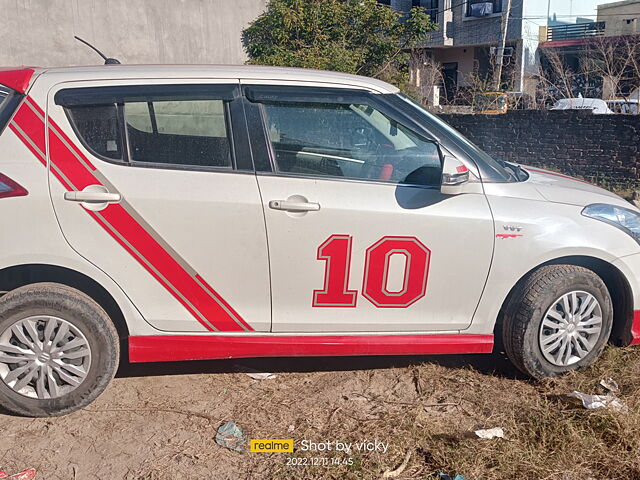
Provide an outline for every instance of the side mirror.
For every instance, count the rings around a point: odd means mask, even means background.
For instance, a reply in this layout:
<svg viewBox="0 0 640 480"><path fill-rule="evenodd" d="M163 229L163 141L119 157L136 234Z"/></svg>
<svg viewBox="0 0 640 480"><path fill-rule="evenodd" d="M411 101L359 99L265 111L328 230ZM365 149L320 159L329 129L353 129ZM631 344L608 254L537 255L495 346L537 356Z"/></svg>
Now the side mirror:
<svg viewBox="0 0 640 480"><path fill-rule="evenodd" d="M455 157L445 154L443 164L443 169L441 185L441 192L447 194L456 194L461 192L456 188L469 182L470 174L467 166Z"/></svg>

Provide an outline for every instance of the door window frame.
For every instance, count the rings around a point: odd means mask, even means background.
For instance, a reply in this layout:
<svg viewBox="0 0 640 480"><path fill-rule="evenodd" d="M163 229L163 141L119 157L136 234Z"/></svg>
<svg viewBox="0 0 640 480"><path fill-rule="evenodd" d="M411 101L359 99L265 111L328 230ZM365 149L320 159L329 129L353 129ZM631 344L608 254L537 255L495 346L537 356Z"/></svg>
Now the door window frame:
<svg viewBox="0 0 640 480"><path fill-rule="evenodd" d="M230 81L229 83L201 83L147 84L139 83L128 85L111 85L61 88L54 95L54 103L62 108L72 130L85 149L95 158L119 166L176 170L245 173L255 173L241 96L239 83ZM130 160L130 151L125 114L126 103L162 101L164 99L172 101L205 100L220 100L224 102L225 121L230 150L231 166L190 165L149 162ZM114 159L100 155L89 146L72 119L69 108L76 106L109 105L116 105L119 131L122 145L122 160Z"/></svg>
<svg viewBox="0 0 640 480"><path fill-rule="evenodd" d="M373 179L289 173L277 170L275 156L268 131L268 123L262 101L285 103L323 103L342 104L365 103L435 144L442 164L443 160L443 152L438 138L425 128L388 102L382 95L376 95L366 90L358 89L306 86L251 84L243 84L242 90L256 173L262 175L295 178L304 178L318 180L376 184L394 187L416 187L426 189L440 189L441 185L432 185L397 183Z"/></svg>

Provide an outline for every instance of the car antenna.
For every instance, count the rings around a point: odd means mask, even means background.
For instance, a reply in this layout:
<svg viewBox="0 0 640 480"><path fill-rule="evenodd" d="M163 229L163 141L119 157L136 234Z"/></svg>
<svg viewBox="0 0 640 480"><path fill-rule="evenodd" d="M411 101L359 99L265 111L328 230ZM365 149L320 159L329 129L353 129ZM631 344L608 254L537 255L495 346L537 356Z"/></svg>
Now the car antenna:
<svg viewBox="0 0 640 480"><path fill-rule="evenodd" d="M74 36L75 39L86 45L92 49L97 53L105 60L104 64L107 65L120 64L122 63L118 60L114 58L109 58L107 57L95 47L88 42L81 38L77 36Z"/></svg>

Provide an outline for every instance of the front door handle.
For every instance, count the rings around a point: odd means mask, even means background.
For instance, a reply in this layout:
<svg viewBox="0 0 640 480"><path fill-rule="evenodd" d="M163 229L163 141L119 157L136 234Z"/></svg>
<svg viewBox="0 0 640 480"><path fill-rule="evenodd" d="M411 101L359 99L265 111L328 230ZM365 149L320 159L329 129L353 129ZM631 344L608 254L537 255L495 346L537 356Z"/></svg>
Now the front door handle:
<svg viewBox="0 0 640 480"><path fill-rule="evenodd" d="M68 191L64 193L64 199L68 201L87 203L117 203L121 201L122 197L120 193L103 192L93 191Z"/></svg>
<svg viewBox="0 0 640 480"><path fill-rule="evenodd" d="M299 212L320 211L320 204L318 203L309 202L293 200L273 200L269 202L269 206L271 209L292 212Z"/></svg>

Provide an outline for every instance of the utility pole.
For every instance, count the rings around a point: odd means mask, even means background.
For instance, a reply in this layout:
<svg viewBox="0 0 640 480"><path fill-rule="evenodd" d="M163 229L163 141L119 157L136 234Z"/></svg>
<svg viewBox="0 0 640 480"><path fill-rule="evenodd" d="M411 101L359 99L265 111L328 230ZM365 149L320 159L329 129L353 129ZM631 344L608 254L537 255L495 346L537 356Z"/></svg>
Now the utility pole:
<svg viewBox="0 0 640 480"><path fill-rule="evenodd" d="M503 68L504 54L507 36L509 18L511 12L512 0L507 0L507 7L502 19L501 30L501 35L500 42L497 53L496 70L494 76L495 91L499 91L500 89L501 80Z"/></svg>

